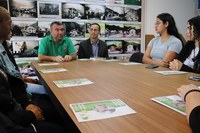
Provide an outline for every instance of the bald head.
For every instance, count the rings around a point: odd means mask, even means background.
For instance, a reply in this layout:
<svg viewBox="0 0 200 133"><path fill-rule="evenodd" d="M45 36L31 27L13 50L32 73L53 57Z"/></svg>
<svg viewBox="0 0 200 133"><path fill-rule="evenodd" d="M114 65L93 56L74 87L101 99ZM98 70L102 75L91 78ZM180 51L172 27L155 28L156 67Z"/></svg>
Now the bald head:
<svg viewBox="0 0 200 133"><path fill-rule="evenodd" d="M1 30L0 35L0 41L3 41L7 39L10 33L11 27L11 23L12 21L11 20L10 13L4 8L0 6L0 32Z"/></svg>
<svg viewBox="0 0 200 133"><path fill-rule="evenodd" d="M9 16L10 18L10 12L9 14L8 10L3 7L0 6L0 22L4 21L3 20L8 18Z"/></svg>

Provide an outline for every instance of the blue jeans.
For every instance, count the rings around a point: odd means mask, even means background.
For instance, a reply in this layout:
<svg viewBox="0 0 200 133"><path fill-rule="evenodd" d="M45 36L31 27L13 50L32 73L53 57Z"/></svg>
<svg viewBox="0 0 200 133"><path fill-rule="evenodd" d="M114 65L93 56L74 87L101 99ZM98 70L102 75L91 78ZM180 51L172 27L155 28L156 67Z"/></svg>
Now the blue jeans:
<svg viewBox="0 0 200 133"><path fill-rule="evenodd" d="M27 88L26 89L27 93L31 93L42 94L47 94L46 90L45 89L42 85L30 83L25 82L27 83Z"/></svg>

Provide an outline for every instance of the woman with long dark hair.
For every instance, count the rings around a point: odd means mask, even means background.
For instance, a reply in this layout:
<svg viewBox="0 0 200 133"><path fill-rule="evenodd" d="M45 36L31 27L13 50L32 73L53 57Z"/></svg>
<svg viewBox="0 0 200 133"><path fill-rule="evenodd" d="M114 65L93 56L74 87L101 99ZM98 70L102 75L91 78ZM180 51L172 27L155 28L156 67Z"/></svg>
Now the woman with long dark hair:
<svg viewBox="0 0 200 133"><path fill-rule="evenodd" d="M173 17L168 13L162 13L157 16L155 26L155 31L160 35L152 39L148 45L148 46L144 55L143 58L142 62L146 64L152 64L158 66L167 67L169 66L169 62L173 60L181 50L183 45L181 40Z"/></svg>
<svg viewBox="0 0 200 133"><path fill-rule="evenodd" d="M188 19L187 29L186 33L187 39L188 40L186 44L180 53L178 57L178 58L171 62L170 63L170 69L174 70L178 70L191 72L200 73L200 37L200 16L195 16L197 17L194 17L189 20Z"/></svg>

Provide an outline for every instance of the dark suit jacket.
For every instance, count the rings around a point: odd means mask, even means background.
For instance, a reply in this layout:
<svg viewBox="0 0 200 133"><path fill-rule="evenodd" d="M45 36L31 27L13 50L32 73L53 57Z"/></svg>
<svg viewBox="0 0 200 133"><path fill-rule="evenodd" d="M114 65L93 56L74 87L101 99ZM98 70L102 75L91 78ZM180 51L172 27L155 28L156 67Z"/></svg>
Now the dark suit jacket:
<svg viewBox="0 0 200 133"><path fill-rule="evenodd" d="M86 40L81 42L79 47L78 56L79 59L85 58L89 58L94 56L93 53L92 49L92 45L90 39L88 39ZM108 52L107 45L101 40L99 40L98 49L98 57L102 57L107 58L108 56Z"/></svg>

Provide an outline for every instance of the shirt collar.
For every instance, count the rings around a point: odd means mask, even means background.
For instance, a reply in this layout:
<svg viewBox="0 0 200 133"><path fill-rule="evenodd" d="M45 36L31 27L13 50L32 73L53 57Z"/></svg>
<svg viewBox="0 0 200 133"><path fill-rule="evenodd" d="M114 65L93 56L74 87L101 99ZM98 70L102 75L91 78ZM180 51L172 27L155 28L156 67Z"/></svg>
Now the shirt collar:
<svg viewBox="0 0 200 133"><path fill-rule="evenodd" d="M15 65L13 64L7 54L6 50L4 48L2 43L0 43L0 58L1 56L0 60L0 64L1 66L4 70L6 72L13 76L18 77L22 78L21 77L21 75L19 71L17 70L16 69Z"/></svg>
<svg viewBox="0 0 200 133"><path fill-rule="evenodd" d="M50 36L50 41L54 42L55 43L54 39L53 41L53 36L51 34ZM64 40L65 42L64 36L61 41L58 43L61 44Z"/></svg>
<svg viewBox="0 0 200 133"><path fill-rule="evenodd" d="M2 43L0 41L0 52L1 54L4 50L5 52L5 50Z"/></svg>
<svg viewBox="0 0 200 133"><path fill-rule="evenodd" d="M94 44L90 38L90 40L91 44L96 46L97 45L99 44L99 40L95 43Z"/></svg>

